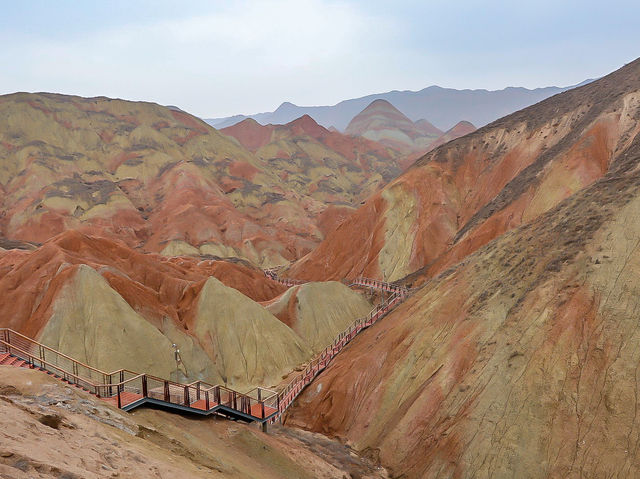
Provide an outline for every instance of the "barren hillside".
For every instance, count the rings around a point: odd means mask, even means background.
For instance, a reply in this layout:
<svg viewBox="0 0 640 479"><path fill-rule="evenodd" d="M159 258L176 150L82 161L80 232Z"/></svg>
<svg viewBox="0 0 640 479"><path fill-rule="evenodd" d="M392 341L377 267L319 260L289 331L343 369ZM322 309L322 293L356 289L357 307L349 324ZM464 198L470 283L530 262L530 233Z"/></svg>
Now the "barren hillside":
<svg viewBox="0 0 640 479"><path fill-rule="evenodd" d="M405 173L367 200L365 204L327 237L319 247L293 265L289 272L292 277L334 279L363 274L395 281L417 271L420 276L432 277L507 231L530 222L568 197L608 174L616 174L628 170L628 153L640 130L640 61L636 60L618 71L590 84L561 94L497 121L475 132L448 143L427 154Z"/></svg>

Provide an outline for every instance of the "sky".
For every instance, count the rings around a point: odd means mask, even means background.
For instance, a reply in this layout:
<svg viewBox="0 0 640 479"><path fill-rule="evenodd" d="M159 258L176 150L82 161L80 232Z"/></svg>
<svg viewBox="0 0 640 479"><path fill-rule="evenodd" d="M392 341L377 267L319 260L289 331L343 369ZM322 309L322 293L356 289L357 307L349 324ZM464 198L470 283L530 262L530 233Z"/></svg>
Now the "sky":
<svg viewBox="0 0 640 479"><path fill-rule="evenodd" d="M79 1L63 0L0 0L0 94L22 91L38 91L150 101L178 107L204 118L273 111L285 100L300 105L331 105L345 99L394 90L419 90L433 84L453 88L484 88L566 86L607 74L640 56L640 1L551 1L397 0L393 1L281 0L192 1L146 0Z"/></svg>

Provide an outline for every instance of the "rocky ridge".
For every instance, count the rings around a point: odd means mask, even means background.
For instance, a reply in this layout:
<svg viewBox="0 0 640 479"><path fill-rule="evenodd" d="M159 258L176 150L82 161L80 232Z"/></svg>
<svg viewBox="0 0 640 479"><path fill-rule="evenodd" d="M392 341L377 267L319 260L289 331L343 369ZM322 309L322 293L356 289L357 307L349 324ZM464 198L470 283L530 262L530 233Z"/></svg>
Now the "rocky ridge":
<svg viewBox="0 0 640 479"><path fill-rule="evenodd" d="M405 280L424 285L389 316L358 336L290 410L286 423L339 438L389 467L392 477L633 477L639 474L638 447L640 440L636 410L638 349L637 320L640 220L640 83L640 59L605 78L536 105L433 151L389 187L400 190L412 184L414 197L393 203L394 215L419 216L418 226L426 223L436 230L421 240L433 249L448 248L440 258L422 261L424 265ZM466 204L480 204L474 213L455 210L455 196L466 173L479 186L465 195ZM382 194L355 214L363 221L365 211L386 211ZM399 240L397 248L412 243L411 228L396 227L393 233L410 241ZM481 200L491 172L507 175ZM431 180L432 206L417 185L426 179ZM519 146L509 146L514 129L523 140Z"/></svg>

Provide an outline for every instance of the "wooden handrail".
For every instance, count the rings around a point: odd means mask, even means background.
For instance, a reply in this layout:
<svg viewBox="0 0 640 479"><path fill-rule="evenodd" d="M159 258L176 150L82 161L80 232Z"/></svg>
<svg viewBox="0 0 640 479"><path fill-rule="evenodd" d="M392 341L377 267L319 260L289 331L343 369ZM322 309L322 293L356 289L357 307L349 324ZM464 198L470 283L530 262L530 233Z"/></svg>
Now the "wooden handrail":
<svg viewBox="0 0 640 479"><path fill-rule="evenodd" d="M18 332L9 328L0 328L0 331L6 331L17 336L26 341L45 350L49 351L56 355L68 360L75 364L95 372L100 375L105 375L109 376L121 373L122 372L134 374L138 374L136 372L125 369L121 369L110 372L106 372L93 367L79 361L63 353L36 341Z"/></svg>
<svg viewBox="0 0 640 479"><path fill-rule="evenodd" d="M65 369L50 362L39 358L17 346L0 339L0 344L4 345L10 354L12 349L27 357L30 365L31 366L37 367L37 364L44 365L56 370L65 376L76 380L95 388L100 388L115 387L124 385L127 383L147 375L144 374L139 374L133 377L117 383L95 383L90 380L66 370Z"/></svg>
<svg viewBox="0 0 640 479"><path fill-rule="evenodd" d="M30 366L39 367L60 375L65 379L73 379L73 383L85 385L100 397L112 397L119 396L122 387L129 383L143 378L147 381L151 379L164 384L171 388L178 388L190 391L197 388L196 384L208 386L204 388L200 387L201 391L206 393L217 389L219 398L219 391L223 391L235 399L236 405L239 399L241 404L247 405L243 408L249 411L251 402L264 403L277 397L277 393L264 388L254 388L249 393L255 390L268 391L272 394L260 400L252 397L248 394L244 394L222 385L214 385L198 381L187 384L175 382L147 374L134 372L126 369L121 369L108 373L87 365L21 334L8 328L0 328L0 332L8 333L9 342L0 338L0 343L9 353L16 352L21 357L29 362ZM37 356L21 347L11 343L11 335L15 335L29 344L48 351L71 362L72 366L79 365L103 377L105 382L99 383L68 370L52 362ZM112 376L118 376L125 373L133 374L133 376L116 382L111 381ZM100 394L103 390L106 394ZM108 376L109 382L105 381Z"/></svg>
<svg viewBox="0 0 640 479"><path fill-rule="evenodd" d="M274 421L292 404L295 398L319 373L321 369L320 364L324 367L363 329L372 324L389 311L392 306L397 302L406 297L405 291L394 291L391 295L373 309L368 316L356 319L351 325L342 332L338 334L331 345L326 348L313 359L308 364L305 369L292 380L287 385L278 396L278 415L272 420ZM295 391L293 395L291 393Z"/></svg>
<svg viewBox="0 0 640 479"><path fill-rule="evenodd" d="M332 344L328 346L309 362L303 371L294 378L280 393L264 388L254 388L244 394L222 385L214 385L199 380L186 384L176 382L150 375L122 369L111 372L106 372L83 363L67 355L8 328L0 328L6 340L0 339L0 345L4 345L9 353L13 350L29 362L30 367L39 367L61 375L66 379L73 379L76 384L89 387L100 397L103 390L107 398L117 396L118 407L121 407L121 394L126 384L141 380L141 389L144 397L149 397L148 381L155 381L164 386L164 396L166 401L173 403L171 389L183 389L183 398L175 404L190 406L192 400L191 391L194 390L198 401L204 394L208 410L212 392L214 404L222 404L222 392L226 397L225 405L245 414L252 415L251 405L252 401L260 405L261 417L265 419L265 403L275 402L278 416L288 408L295 398L344 347L362 330L374 323L388 312L399 301L405 298L410 292L409 288L377 280L359 277L352 284L389 291L391 295L373 309L366 317L358 318L335 338ZM73 373L45 359L45 351L52 353L58 359L70 361ZM28 347L38 347L40 358L11 342L13 335L18 342L26 342ZM103 378L103 383L97 383L80 375L80 367ZM280 280L275 273L266 274L273 279L292 284L302 284L303 282L289 279ZM118 382L111 381L114 376L121 378ZM125 374L133 375L129 378L125 378ZM257 397L251 397L255 393Z"/></svg>

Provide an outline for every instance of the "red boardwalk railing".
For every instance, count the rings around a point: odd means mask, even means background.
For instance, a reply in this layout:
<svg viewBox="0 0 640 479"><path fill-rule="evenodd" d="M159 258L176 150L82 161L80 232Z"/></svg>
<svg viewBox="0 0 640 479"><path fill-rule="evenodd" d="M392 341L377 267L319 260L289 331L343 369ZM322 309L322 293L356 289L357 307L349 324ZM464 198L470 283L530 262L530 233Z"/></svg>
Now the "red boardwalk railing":
<svg viewBox="0 0 640 479"><path fill-rule="evenodd" d="M219 413L251 421L264 422L279 412L279 399L276 392L263 388L256 388L244 394L221 385L213 385L200 381L187 384L178 383L146 374L141 374L124 369L108 373L82 363L76 360L10 329L0 327L0 354L4 353L19 358L27 363L30 368L45 371L70 384L75 385L121 408L129 410L145 403L150 402L203 414Z"/></svg>
<svg viewBox="0 0 640 479"><path fill-rule="evenodd" d="M277 271L281 268L274 268L270 269L264 270L265 277L271 278L270 279L286 286L295 286L307 283L307 281L298 280L287 278L281 278L277 275Z"/></svg>
<svg viewBox="0 0 640 479"><path fill-rule="evenodd" d="M221 385L213 385L200 381L184 384L124 369L111 372L105 372L87 365L8 328L0 328L0 355L19 358L22 365L47 372L68 383L81 388L123 409L128 410L149 402L202 414L218 413L241 419L263 423L275 421L292 403L297 396L359 332L370 326L383 317L410 293L406 287L367 278L358 278L350 285L370 288L391 293L365 317L358 319L307 365L303 372L296 376L279 394L266 388L256 388L244 394ZM264 274L278 282L291 286L305 283L294 279L280 279L272 269Z"/></svg>
<svg viewBox="0 0 640 479"><path fill-rule="evenodd" d="M392 293L366 317L357 319L349 328L338 335L332 344L326 348L313 360L309 363L305 370L294 378L279 395L279 413L270 420L275 421L293 402L300 393L360 331L370 326L383 317L408 296L409 291L406 287L366 278L358 278L352 282L351 286L362 286Z"/></svg>

